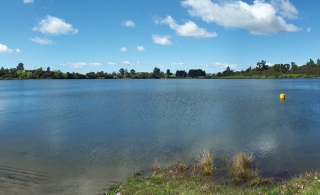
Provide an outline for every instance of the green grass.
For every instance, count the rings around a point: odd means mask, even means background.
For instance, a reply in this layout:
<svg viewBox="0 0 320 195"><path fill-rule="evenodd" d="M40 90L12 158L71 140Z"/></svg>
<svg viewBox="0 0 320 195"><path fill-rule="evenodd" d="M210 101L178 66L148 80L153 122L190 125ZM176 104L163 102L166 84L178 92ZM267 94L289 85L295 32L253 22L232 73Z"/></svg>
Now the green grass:
<svg viewBox="0 0 320 195"><path fill-rule="evenodd" d="M261 178L256 170L252 169L252 157L244 153L237 154L227 162L227 169L224 168L214 167L214 160L212 154L204 151L198 160L198 164L187 166L180 162L178 162L168 169L163 169L158 166L147 176L137 175L130 178L125 182L112 187L104 194L111 195L161 195L211 195L226 194L245 195L249 194L256 195L276 195L281 194L290 195L294 194L311 195L320 195L320 174L317 172L306 173L282 182L276 182L271 178ZM213 167L209 174L203 172L203 166ZM215 173L219 173L219 177L214 177Z"/></svg>

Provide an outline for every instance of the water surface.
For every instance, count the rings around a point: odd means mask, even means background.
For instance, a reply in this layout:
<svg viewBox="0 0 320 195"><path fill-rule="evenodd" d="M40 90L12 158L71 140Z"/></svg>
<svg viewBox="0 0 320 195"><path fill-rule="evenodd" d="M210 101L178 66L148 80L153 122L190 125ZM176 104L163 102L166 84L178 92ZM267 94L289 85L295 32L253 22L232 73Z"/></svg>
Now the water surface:
<svg viewBox="0 0 320 195"><path fill-rule="evenodd" d="M62 194L72 192L80 194L95 194L103 192L108 185L132 175L136 171L151 167L156 162L166 167L177 161L193 164L197 155L204 150L212 151L217 155L227 152L231 154L240 151L248 152L254 156L261 173L275 173L285 171L294 173L317 168L320 161L319 147L320 123L320 79L250 80L163 80L46 80L0 81L0 170L2 183L0 189L9 193L21 189L25 192ZM283 101L279 100L279 93L285 93L287 98Z"/></svg>

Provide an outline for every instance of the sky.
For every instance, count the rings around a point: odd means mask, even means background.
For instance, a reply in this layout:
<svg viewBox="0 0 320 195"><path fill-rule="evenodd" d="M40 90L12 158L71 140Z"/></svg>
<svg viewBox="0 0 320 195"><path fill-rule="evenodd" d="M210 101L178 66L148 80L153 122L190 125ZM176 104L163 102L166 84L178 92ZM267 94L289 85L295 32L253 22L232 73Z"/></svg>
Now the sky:
<svg viewBox="0 0 320 195"><path fill-rule="evenodd" d="M245 70L250 66L255 67L256 63L264 59L269 64L294 62L299 65L303 65L310 59L317 60L320 56L320 0L314 0L156 0L36 0L0 0L0 67L9 68L16 67L18 63L23 62L25 69L48 68L65 72L77 72L82 73L102 71L110 73L117 72L122 68L139 72L152 72L156 66L165 73L168 68L173 73L177 70L201 69L209 73L223 72L228 66L233 70Z"/></svg>

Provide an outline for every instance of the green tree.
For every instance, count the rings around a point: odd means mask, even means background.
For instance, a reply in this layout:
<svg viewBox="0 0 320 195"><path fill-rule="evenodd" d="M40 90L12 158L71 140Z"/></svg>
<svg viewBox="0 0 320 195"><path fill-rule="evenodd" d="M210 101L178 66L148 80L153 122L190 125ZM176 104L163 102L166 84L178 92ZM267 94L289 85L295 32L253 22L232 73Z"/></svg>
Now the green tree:
<svg viewBox="0 0 320 195"><path fill-rule="evenodd" d="M187 74L185 70L177 70L176 73L176 77L179 78L184 78L188 75Z"/></svg>
<svg viewBox="0 0 320 195"><path fill-rule="evenodd" d="M122 67L119 71L120 74L123 78L125 71Z"/></svg>
<svg viewBox="0 0 320 195"><path fill-rule="evenodd" d="M291 62L291 71L295 73L296 72L297 72L299 68L298 67L295 63L296 62Z"/></svg>
<svg viewBox="0 0 320 195"><path fill-rule="evenodd" d="M133 69L131 69L130 72L131 76L135 75L136 73L137 72Z"/></svg>
<svg viewBox="0 0 320 195"><path fill-rule="evenodd" d="M161 72L159 68L155 67L152 74L152 78L160 78L160 72Z"/></svg>
<svg viewBox="0 0 320 195"><path fill-rule="evenodd" d="M266 61L262 60L261 62L257 62L256 67L256 69L261 71L266 70L269 68L267 64L266 66Z"/></svg>
<svg viewBox="0 0 320 195"><path fill-rule="evenodd" d="M167 68L166 73L167 78L169 78L171 75L170 69L168 69Z"/></svg>
<svg viewBox="0 0 320 195"><path fill-rule="evenodd" d="M18 70L24 71L24 64L20 62L17 67L17 71Z"/></svg>

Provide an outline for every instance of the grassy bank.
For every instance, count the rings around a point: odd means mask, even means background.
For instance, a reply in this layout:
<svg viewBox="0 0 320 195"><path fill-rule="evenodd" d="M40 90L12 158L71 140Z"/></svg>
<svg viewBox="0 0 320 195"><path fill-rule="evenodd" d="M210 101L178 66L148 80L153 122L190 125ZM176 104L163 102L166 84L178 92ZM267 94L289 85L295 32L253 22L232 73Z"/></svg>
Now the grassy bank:
<svg viewBox="0 0 320 195"><path fill-rule="evenodd" d="M157 195L176 195L180 194L195 195L224 194L271 194L311 194L320 195L320 173L316 172L312 172L303 174L284 181L275 181L273 177L263 178L259 175L258 171L253 168L253 157L244 153L239 153L232 157L223 156L214 161L213 155L207 152L203 152L198 158L198 164L188 166L178 162L171 167L164 169L157 165L154 166L150 174L145 176L138 173L122 184L111 187L106 195L124 195L131 194L148 195L152 194ZM214 162L218 162L219 167Z"/></svg>

